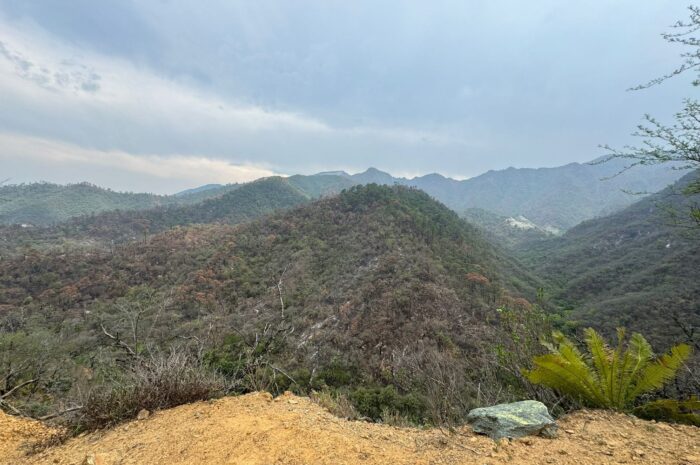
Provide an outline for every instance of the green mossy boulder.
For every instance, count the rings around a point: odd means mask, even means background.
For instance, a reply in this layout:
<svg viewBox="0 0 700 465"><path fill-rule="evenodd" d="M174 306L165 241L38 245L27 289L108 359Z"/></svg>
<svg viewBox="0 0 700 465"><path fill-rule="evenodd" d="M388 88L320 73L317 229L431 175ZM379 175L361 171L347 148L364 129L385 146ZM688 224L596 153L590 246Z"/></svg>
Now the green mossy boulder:
<svg viewBox="0 0 700 465"><path fill-rule="evenodd" d="M496 441L502 438L517 438L529 435L540 435L551 438L557 435L557 426L554 420L550 415L546 406L540 402L531 400L506 404L501 404L489 407L473 409L469 412L467 420L475 432L487 435Z"/></svg>

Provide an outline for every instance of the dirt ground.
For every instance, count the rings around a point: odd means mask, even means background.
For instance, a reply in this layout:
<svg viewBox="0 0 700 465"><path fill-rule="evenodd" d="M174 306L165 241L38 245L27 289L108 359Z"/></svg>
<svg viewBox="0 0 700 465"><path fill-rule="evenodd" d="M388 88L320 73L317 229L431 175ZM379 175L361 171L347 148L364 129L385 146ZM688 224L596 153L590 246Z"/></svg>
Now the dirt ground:
<svg viewBox="0 0 700 465"><path fill-rule="evenodd" d="M25 456L24 448L33 440L45 437L51 430L36 422L0 415L0 463L9 465L36 464L90 465L143 464L235 464L239 465L374 464L600 464L700 464L700 428L649 422L614 413L594 411L580 411L559 420L561 431L558 439L532 437L496 443L465 428L452 433L435 429L409 429L338 419L308 399L287 395L273 399L267 394L258 393L187 405L154 414L107 431L82 436L33 456Z"/></svg>

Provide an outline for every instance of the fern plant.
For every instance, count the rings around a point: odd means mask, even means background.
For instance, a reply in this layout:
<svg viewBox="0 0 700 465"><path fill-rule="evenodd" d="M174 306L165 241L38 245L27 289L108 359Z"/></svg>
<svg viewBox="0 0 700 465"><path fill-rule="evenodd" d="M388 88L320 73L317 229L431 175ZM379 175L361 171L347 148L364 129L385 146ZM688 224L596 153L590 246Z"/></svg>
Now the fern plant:
<svg viewBox="0 0 700 465"><path fill-rule="evenodd" d="M634 402L640 395L657 390L674 378L678 370L691 353L691 347L686 344L675 345L668 354L655 359L651 346L641 334L635 332L625 345L625 331L622 327L617 330L617 347L611 349L593 328L585 329L585 341L589 354L583 355L575 345L560 332L554 332L554 344L545 344L551 353L534 358L535 369L523 370L523 374L533 383L548 386L588 406L623 411L629 410Z"/></svg>

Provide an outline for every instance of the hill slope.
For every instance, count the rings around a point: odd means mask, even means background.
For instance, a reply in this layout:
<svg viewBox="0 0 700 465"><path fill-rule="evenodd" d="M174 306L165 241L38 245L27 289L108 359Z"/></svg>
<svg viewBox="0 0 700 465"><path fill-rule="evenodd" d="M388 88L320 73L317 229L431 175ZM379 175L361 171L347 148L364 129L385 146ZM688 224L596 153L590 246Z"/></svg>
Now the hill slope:
<svg viewBox="0 0 700 465"><path fill-rule="evenodd" d="M538 241L554 237L554 232L544 229L533 223L523 216L511 217L506 217L478 208L471 208L461 213L461 217L482 229L487 237L495 243L510 248L530 242Z"/></svg>
<svg viewBox="0 0 700 465"><path fill-rule="evenodd" d="M21 314L33 332L53 334L60 348L64 337L71 361L61 360L61 370L102 355L99 341L104 339L99 324L113 325L116 333L128 332L122 309L143 308L142 326L156 325L149 333L157 345L182 337L207 339L213 351L224 341L257 340L277 328L284 328L284 344L275 343L274 359L294 380L299 391L326 385L347 388L394 386L403 394L427 395L426 374L441 359L446 373L461 380L458 386L468 406L485 371L496 369L486 361L494 357L496 306L508 306L525 312L541 283L485 240L477 230L423 192L414 189L369 185L239 226L218 224L173 229L110 251L95 249L29 251L0 261L0 307L9 319ZM235 345L213 357L223 363L238 352ZM425 406L414 398L409 414L422 418ZM285 388L285 378L275 380L276 389ZM244 187L229 193L240 195Z"/></svg>
<svg viewBox="0 0 700 465"><path fill-rule="evenodd" d="M351 422L334 417L308 399L286 395L273 399L267 394L256 393L244 396L188 405L156 413L144 420L132 422L114 429L77 438L31 457L24 456L18 446L31 443L31 438L17 434L8 438L14 446L0 460L2 465L81 463L140 465L157 463L210 465L228 463L253 465L282 464L290 465L313 464L321 465L422 464L540 464L597 465L602 463L687 464L697 463L700 452L700 429L688 426L673 426L634 419L621 414L598 412L577 412L559 420L562 432L556 440L533 437L497 444L484 436L477 436L464 426L452 431L433 429L400 428L363 422ZM26 420L15 420L24 430L44 433L45 428Z"/></svg>
<svg viewBox="0 0 700 465"><path fill-rule="evenodd" d="M66 185L59 185L47 183L0 186L0 224L12 224L25 223L35 225L47 225L63 221L71 217L111 210L132 210L143 209L172 204L175 201L167 196L161 196L150 194L116 192L85 183Z"/></svg>
<svg viewBox="0 0 700 465"><path fill-rule="evenodd" d="M615 161L598 165L572 163L561 167L532 169L526 168L490 171L476 177L460 181L433 174L410 179L397 178L373 168L359 174L331 173L359 184L375 183L389 185L398 184L416 187L426 192L455 211L461 212L471 208L480 208L505 217L525 216L543 228L553 228L565 230L585 220L600 216L625 207L637 201L638 197L622 191L656 193L676 180L683 174L666 166L651 166L630 170L612 179L602 180L618 173L625 166L620 161Z"/></svg>
<svg viewBox="0 0 700 465"><path fill-rule="evenodd" d="M687 175L673 186L655 195L643 199L624 210L609 216L585 222L568 231L563 237L525 246L520 255L524 260L561 287L557 299L575 307L572 317L585 323L612 331L617 325L643 331L657 342L667 342L680 339L683 334L670 318L675 314L688 323L696 326L700 324L700 239L699 231L674 225L668 213L669 208L675 209L682 215L687 215L689 203L699 200L679 194L683 188L698 177L698 171Z"/></svg>
<svg viewBox="0 0 700 465"><path fill-rule="evenodd" d="M223 185L211 184L169 195L159 195L140 193L128 193L118 192L85 183L64 185L46 183L0 186L0 225L26 224L36 226L48 226L78 217L94 215L105 212L120 211L136 211L170 207L182 207L183 211L164 210L173 215L198 216L191 213L198 210L185 208L209 200L215 200L227 195L233 191L252 183ZM287 183L308 198L316 198L339 193L343 189L356 184L343 176L296 176L285 178L272 177L267 179L285 179ZM204 209L211 209L213 204L204 205ZM125 217L135 217L128 213Z"/></svg>
<svg viewBox="0 0 700 465"><path fill-rule="evenodd" d="M49 228L28 228L17 225L0 227L6 233L0 236L0 251L10 252L25 247L33 247L81 244L106 246L112 243L119 244L134 240L142 240L149 235L164 231L172 227L198 223L213 223L238 224L279 210L293 207L309 201L311 196L302 191L283 178L266 178L229 190L218 196L190 205L173 205L136 211L116 210L94 215L73 218Z"/></svg>

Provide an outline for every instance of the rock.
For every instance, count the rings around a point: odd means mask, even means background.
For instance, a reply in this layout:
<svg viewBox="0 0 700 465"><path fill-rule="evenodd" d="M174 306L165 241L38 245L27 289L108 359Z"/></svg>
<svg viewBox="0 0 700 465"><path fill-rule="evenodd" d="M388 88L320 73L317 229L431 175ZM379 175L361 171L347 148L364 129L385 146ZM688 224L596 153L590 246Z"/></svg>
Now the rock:
<svg viewBox="0 0 700 465"><path fill-rule="evenodd" d="M503 438L517 438L529 435L540 435L551 438L556 437L557 426L544 404L537 401L530 400L475 409L469 412L467 419L475 432L485 434L496 440Z"/></svg>
<svg viewBox="0 0 700 465"><path fill-rule="evenodd" d="M90 455L86 456L83 462L83 465L105 465L105 460L100 456L96 454L88 454Z"/></svg>
<svg viewBox="0 0 700 465"><path fill-rule="evenodd" d="M150 415L150 413L149 411L145 409L141 409L138 413L137 416L137 420L143 420L147 419Z"/></svg>

